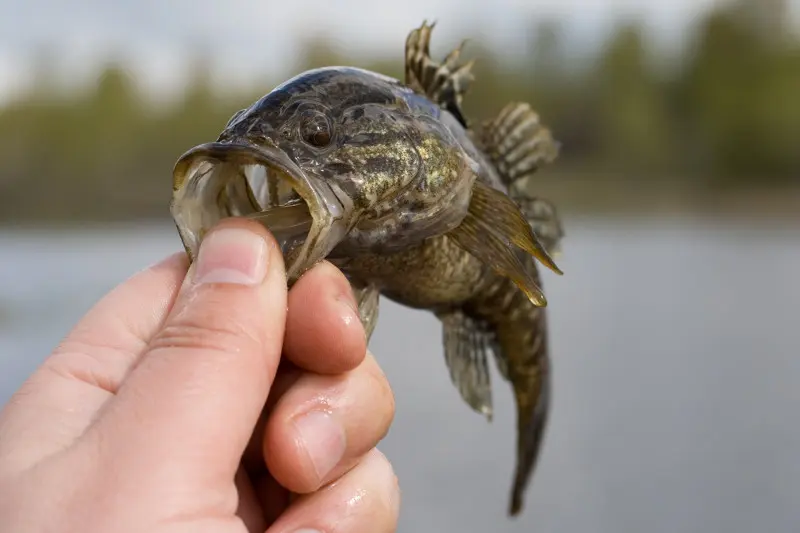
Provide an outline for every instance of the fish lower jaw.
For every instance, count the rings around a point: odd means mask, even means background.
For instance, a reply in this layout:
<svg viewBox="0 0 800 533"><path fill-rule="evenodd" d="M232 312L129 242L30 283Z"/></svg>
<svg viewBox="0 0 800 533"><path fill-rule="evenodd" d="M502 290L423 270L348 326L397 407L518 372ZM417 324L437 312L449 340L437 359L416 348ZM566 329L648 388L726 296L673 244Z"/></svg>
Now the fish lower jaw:
<svg viewBox="0 0 800 533"><path fill-rule="evenodd" d="M248 190L250 194L249 211L236 214L260 223L270 231L278 243L285 258L291 255L294 250L303 244L311 228L313 218L308 204L293 186L291 177L281 170L262 164L244 166L241 171L247 180Z"/></svg>

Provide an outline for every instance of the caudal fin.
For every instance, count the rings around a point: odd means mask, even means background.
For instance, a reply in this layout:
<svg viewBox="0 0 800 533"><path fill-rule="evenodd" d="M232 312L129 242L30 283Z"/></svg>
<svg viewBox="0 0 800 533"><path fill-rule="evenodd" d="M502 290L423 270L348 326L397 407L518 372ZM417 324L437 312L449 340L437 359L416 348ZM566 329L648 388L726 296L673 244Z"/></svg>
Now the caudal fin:
<svg viewBox="0 0 800 533"><path fill-rule="evenodd" d="M522 391L517 392L518 425L517 463L509 510L510 516L517 516L522 511L524 495L535 468L542 445L550 408L551 392L551 381L549 367L545 362L541 367L537 378L533 378L532 383Z"/></svg>
<svg viewBox="0 0 800 533"><path fill-rule="evenodd" d="M506 301L500 320L496 322L496 348L494 352L502 375L512 386L517 409L517 437L516 466L508 512L512 516L519 515L523 508L525 493L534 473L544 440L551 406L552 383L551 378L552 371L549 350L546 308L538 307L526 297L523 292L509 283L506 288L512 294L502 299ZM539 282L538 270L532 257L528 256L524 261L532 277Z"/></svg>

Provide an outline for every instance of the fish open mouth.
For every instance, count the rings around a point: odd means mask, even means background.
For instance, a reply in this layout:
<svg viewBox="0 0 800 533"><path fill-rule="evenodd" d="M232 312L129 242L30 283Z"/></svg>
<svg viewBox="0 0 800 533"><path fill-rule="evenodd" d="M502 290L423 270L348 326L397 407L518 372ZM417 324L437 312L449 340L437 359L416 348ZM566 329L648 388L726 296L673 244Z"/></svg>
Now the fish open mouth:
<svg viewBox="0 0 800 533"><path fill-rule="evenodd" d="M261 223L271 232L278 242L286 262L288 277L291 283L317 262L325 258L348 232L352 205L349 199L329 183L306 174L280 149L270 146L213 142L194 147L180 157L173 170L173 197L170 209L188 256L194 261L204 234L221 219L231 217L245 217Z"/></svg>

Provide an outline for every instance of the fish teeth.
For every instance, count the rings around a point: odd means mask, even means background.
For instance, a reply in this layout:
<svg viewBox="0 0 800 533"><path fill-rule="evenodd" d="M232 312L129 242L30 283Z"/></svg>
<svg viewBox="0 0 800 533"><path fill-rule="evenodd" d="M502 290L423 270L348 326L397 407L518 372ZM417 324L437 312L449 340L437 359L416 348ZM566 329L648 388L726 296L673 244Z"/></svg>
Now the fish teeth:
<svg viewBox="0 0 800 533"><path fill-rule="evenodd" d="M280 170L261 165L246 165L243 171L251 189L258 208L262 210L274 207L293 205L302 200L298 193L292 188L288 179Z"/></svg>

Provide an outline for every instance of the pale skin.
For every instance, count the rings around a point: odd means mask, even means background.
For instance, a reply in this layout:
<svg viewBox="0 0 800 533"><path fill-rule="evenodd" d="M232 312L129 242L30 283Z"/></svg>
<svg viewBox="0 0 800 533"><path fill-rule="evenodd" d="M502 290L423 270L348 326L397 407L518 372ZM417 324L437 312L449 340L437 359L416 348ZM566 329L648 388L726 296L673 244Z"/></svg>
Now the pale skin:
<svg viewBox="0 0 800 533"><path fill-rule="evenodd" d="M229 219L210 231L192 268L181 252L133 276L101 300L22 386L0 413L0 530L25 532L206 533L379 533L396 531L400 493L390 463L375 447L388 431L395 409L392 392L373 356L367 352L364 333L347 280L334 266L323 262L308 272L288 292L281 252L268 232L253 222Z"/></svg>

